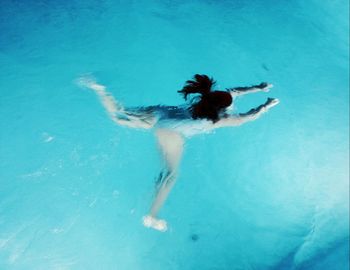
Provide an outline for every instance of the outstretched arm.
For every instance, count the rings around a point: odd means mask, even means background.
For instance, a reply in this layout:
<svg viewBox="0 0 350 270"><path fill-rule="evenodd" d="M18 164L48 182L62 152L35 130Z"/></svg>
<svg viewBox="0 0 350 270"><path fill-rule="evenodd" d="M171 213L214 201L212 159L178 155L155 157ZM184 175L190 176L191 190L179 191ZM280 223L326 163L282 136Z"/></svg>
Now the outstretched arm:
<svg viewBox="0 0 350 270"><path fill-rule="evenodd" d="M275 106L279 103L279 100L277 99L272 98L268 98L266 102L263 104L245 113L240 114L236 115L232 115L225 118L221 119L215 124L217 128L221 127L236 126L243 124L247 122L256 120L257 119L271 108Z"/></svg>
<svg viewBox="0 0 350 270"><path fill-rule="evenodd" d="M271 87L272 89L273 85L271 84L269 84L265 82L263 82L258 85L256 85L248 87L237 87L225 89L229 91L233 98L234 97L235 97L251 93L254 93L262 91L264 92L268 92Z"/></svg>

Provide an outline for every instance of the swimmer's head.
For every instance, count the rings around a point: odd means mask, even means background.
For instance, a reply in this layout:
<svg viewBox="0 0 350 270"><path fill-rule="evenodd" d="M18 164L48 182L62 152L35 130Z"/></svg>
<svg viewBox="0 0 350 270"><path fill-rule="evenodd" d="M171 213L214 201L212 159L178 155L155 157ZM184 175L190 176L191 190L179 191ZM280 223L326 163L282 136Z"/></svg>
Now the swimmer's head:
<svg viewBox="0 0 350 270"><path fill-rule="evenodd" d="M177 91L185 96L184 97L187 101L187 97L189 94L193 94L197 93L203 95L207 94L211 92L212 88L215 84L215 82L212 77L211 79L206 75L201 75L198 74L194 75L194 80L188 80L182 90Z"/></svg>
<svg viewBox="0 0 350 270"><path fill-rule="evenodd" d="M203 96L202 99L204 98L208 102L217 108L223 109L224 108L229 107L232 103L232 97L230 93L225 91L213 91Z"/></svg>
<svg viewBox="0 0 350 270"><path fill-rule="evenodd" d="M232 97L230 93L225 91L212 91L212 88L216 82L211 78L206 75L201 75L197 74L194 76L194 80L187 81L183 89L177 92L183 93L185 100L189 94L200 94L200 99L198 100L193 99L193 101L190 109L192 113L192 117L195 119L200 118L205 118L213 121L214 122L218 121L219 119L220 112L224 110L229 107L232 103Z"/></svg>

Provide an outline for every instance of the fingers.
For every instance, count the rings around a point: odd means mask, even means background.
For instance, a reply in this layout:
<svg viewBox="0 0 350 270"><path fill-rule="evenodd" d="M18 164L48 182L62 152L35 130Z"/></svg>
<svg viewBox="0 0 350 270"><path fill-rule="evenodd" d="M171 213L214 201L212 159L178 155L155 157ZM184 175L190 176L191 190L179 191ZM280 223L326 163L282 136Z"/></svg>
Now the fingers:
<svg viewBox="0 0 350 270"><path fill-rule="evenodd" d="M264 89L269 89L273 87L273 84L267 84L266 88Z"/></svg>
<svg viewBox="0 0 350 270"><path fill-rule="evenodd" d="M265 83L264 82L265 85L262 89L262 91L266 92L270 92L269 91L273 86L273 84Z"/></svg>
<svg viewBox="0 0 350 270"><path fill-rule="evenodd" d="M280 102L279 99L275 98L268 98L266 104L267 107L270 108L277 105Z"/></svg>

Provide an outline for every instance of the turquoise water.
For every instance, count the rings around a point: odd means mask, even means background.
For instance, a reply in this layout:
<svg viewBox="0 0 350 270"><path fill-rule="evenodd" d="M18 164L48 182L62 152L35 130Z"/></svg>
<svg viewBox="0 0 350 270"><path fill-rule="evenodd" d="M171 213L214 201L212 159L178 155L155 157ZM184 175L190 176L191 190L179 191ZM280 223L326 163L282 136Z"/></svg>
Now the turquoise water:
<svg viewBox="0 0 350 270"><path fill-rule="evenodd" d="M212 269L349 269L349 149L349 2L344 0L248 1L88 1L1 1L0 13L0 269ZM221 88L247 85L268 81L275 85L271 92L246 96L237 100L236 110L243 112L264 102L268 96L280 98L281 103L257 121L235 128L222 129L210 134L199 135L187 140L178 181L160 215L168 221L169 229L165 234L142 227L141 217L147 213L152 198L154 186L161 164L153 133L118 127L109 119L93 93L78 87L74 81L81 75L92 75L109 89L121 103L131 106L157 104L177 105L183 101L176 91L195 73L204 73L214 77Z"/></svg>

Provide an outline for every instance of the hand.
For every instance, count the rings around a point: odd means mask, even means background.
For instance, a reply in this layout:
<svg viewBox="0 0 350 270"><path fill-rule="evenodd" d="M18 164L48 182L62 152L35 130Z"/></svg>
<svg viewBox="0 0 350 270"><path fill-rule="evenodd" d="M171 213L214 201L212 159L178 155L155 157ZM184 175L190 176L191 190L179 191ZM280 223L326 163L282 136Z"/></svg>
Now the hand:
<svg viewBox="0 0 350 270"><path fill-rule="evenodd" d="M268 98L265 104L266 108L270 108L276 106L278 104L279 104L280 101L278 99L274 98Z"/></svg>
<svg viewBox="0 0 350 270"><path fill-rule="evenodd" d="M268 92L273 86L273 85L266 82L263 82L258 85L256 87L260 89L265 92Z"/></svg>

